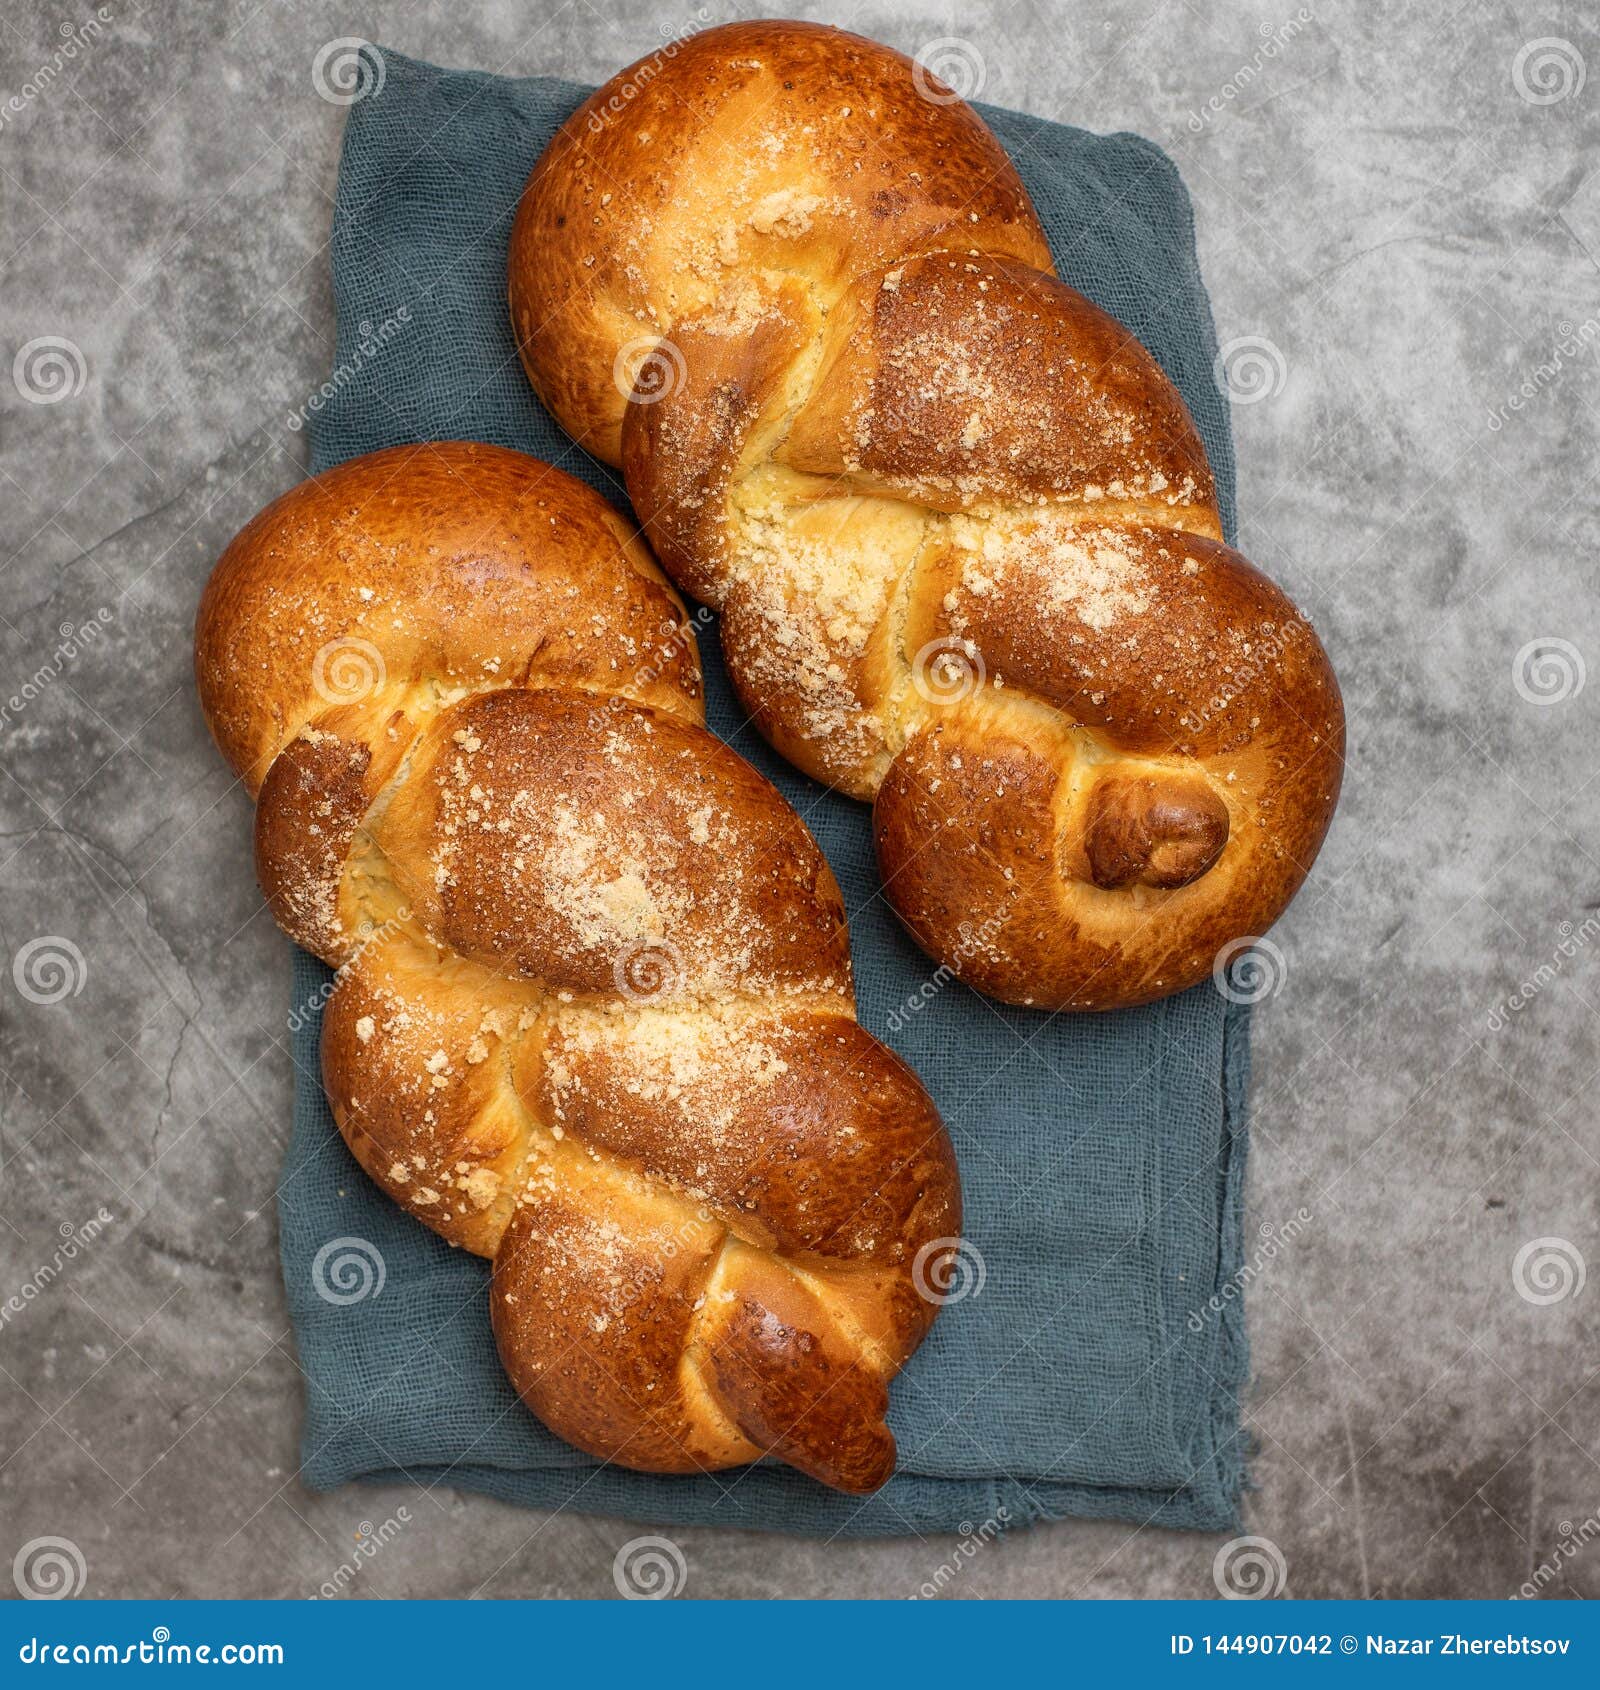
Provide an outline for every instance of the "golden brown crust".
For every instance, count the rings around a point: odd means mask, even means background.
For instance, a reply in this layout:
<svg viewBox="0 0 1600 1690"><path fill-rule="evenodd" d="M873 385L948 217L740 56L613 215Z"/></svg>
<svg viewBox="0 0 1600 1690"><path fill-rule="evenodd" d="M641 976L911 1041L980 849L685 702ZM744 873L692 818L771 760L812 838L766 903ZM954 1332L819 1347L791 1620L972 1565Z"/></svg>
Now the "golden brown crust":
<svg viewBox="0 0 1600 1690"><path fill-rule="evenodd" d="M758 271L792 271L825 291L907 253L951 245L1007 254L1048 271L1049 252L1014 167L982 122L963 104L931 105L917 95L909 59L844 31L790 21L728 24L678 41L621 73L578 108L540 159L520 205L509 247L509 294L513 325L531 381L553 415L593 453L616 464L630 371L616 369L623 348L646 347L678 321L713 305L729 279Z"/></svg>
<svg viewBox="0 0 1600 1690"><path fill-rule="evenodd" d="M898 1219L924 1206L945 1204L954 1188L954 1165L934 1107L908 1070L852 1019L838 1010L746 1014L702 1010L671 1015L652 1008L623 1014L564 1015L550 1037L539 1103L549 1120L687 1193L745 1241L796 1259L905 1265L905 1242ZM923 1218L934 1236L948 1236L954 1216L943 1208Z"/></svg>
<svg viewBox="0 0 1600 1690"><path fill-rule="evenodd" d="M894 1471L897 1448L885 1422L887 1392L882 1376L842 1342L816 1341L818 1298L794 1278L781 1280L760 1268L743 1278L758 1280L758 1290L737 1292L721 1311L721 1340L709 1350L709 1369L719 1396L730 1405L736 1425L750 1440L811 1475L848 1492L865 1493L879 1488ZM821 1420L808 1410L818 1400L839 1405L839 1412Z"/></svg>
<svg viewBox="0 0 1600 1690"><path fill-rule="evenodd" d="M603 500L558 470L520 453L466 441L386 448L298 485L257 515L226 549L202 596L196 631L196 674L203 708L222 752L254 794L273 756L307 723L343 706L401 705L413 694L543 682L627 697L701 721L698 666L681 603L629 527ZM553 550L566 561L559 576L540 572L534 565Z"/></svg>
<svg viewBox="0 0 1600 1690"><path fill-rule="evenodd" d="M534 1062L545 1031L539 998L520 983L461 961L430 943L425 932L401 920L376 934L343 969L323 1013L322 1060L324 1083L335 1121L363 1169L394 1201L453 1244L492 1257L514 1207L518 1177L529 1152L530 1128L515 1083L513 1063Z"/></svg>
<svg viewBox="0 0 1600 1690"><path fill-rule="evenodd" d="M542 688L477 694L442 714L412 754L408 777L371 831L403 898L451 950L491 968L514 971L560 992L645 996L662 1007L732 992L775 995L816 990L820 978L849 981L843 904L830 872L800 820L748 764L697 726L639 707L612 713L584 694Z"/></svg>
<svg viewBox="0 0 1600 1690"><path fill-rule="evenodd" d="M856 490L884 492L944 512L1009 502L1152 503L1169 511L1172 526L1211 528L1216 519L1211 473L1186 408L1149 353L1122 325L1061 282L1015 261L960 250L909 257L860 277L830 312L810 390L774 456L797 471L847 479Z"/></svg>
<svg viewBox="0 0 1600 1690"><path fill-rule="evenodd" d="M701 726L698 657L682 608L645 550L597 496L552 468L492 447L446 444L373 454L301 485L247 526L217 565L196 629L200 694L219 746L257 795L257 866L283 927L339 970L323 1019L323 1078L335 1120L356 1158L385 1193L454 1244L494 1259L493 1322L504 1362L530 1407L562 1436L608 1459L664 1473L728 1466L770 1453L847 1490L881 1484L893 1467L886 1385L926 1332L936 1308L914 1283L918 1251L960 1229L958 1174L938 1113L907 1068L856 1024L842 897L813 839L771 786Z"/></svg>
<svg viewBox="0 0 1600 1690"><path fill-rule="evenodd" d="M631 498L669 575L719 609L730 678L761 732L805 772L872 801L885 894L930 953L997 997L1038 1006L1105 1009L1178 990L1206 976L1222 945L1270 926L1305 878L1332 814L1343 762L1343 710L1326 654L1287 599L1223 545L1213 477L1184 403L1146 350L1116 321L1053 277L1041 229L1014 172L977 116L887 48L810 25L772 23L715 28L620 75L574 115L535 167L520 206L509 274L514 321L532 383L559 419L605 457L621 456Z"/></svg>
<svg viewBox="0 0 1600 1690"><path fill-rule="evenodd" d="M719 607L732 574L725 548L728 540L727 495L753 456L763 418L782 411L787 375L822 320L804 289L791 279L771 283L759 279L736 311L710 311L676 325L672 345L678 357L676 384L663 403L629 404L622 431L623 464L634 506L658 559L697 596Z"/></svg>

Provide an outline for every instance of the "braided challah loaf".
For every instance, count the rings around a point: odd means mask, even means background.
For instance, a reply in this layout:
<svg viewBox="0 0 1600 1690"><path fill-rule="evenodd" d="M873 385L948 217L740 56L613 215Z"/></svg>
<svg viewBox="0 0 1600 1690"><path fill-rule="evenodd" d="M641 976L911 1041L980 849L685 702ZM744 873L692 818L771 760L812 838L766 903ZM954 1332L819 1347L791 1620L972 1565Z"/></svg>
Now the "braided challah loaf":
<svg viewBox="0 0 1600 1690"><path fill-rule="evenodd" d="M911 1072L855 1022L846 926L837 885L805 826L768 783L703 728L698 659L683 609L643 547L596 494L537 460L488 446L446 444L379 451L303 483L258 515L227 548L203 597L196 631L199 694L216 742L257 802L257 867L273 913L289 935L340 970L323 1022L324 1083L340 1130L364 1169L401 1206L451 1242L493 1259L492 1320L503 1363L527 1404L556 1433L593 1454L653 1472L724 1468L770 1454L846 1491L872 1490L893 1471L885 1387L932 1323L940 1253L961 1225L956 1167L940 1118Z"/></svg>
<svg viewBox="0 0 1600 1690"><path fill-rule="evenodd" d="M925 948L972 985L1013 1002L1094 1010L1150 1000L1201 980L1230 941L1263 932L1297 890L1320 846L1341 782L1344 719L1334 676L1316 637L1285 596L1224 544L1205 452L1181 399L1143 347L1109 316L1054 278L1043 231L1013 168L976 113L897 52L811 24L749 23L708 30L623 73L576 111L532 171L511 239L509 278L513 325L534 389L581 444L624 469L632 501L669 575L721 611L728 670L770 742L810 775L874 803L884 893Z"/></svg>

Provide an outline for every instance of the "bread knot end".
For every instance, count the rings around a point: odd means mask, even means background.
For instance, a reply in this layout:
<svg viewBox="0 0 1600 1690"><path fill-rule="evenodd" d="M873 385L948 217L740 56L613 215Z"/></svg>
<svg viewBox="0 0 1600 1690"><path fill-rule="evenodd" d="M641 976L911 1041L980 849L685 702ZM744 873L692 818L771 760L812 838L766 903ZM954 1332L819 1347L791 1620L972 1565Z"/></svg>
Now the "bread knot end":
<svg viewBox="0 0 1600 1690"><path fill-rule="evenodd" d="M1090 797L1084 843L1094 885L1113 890L1135 884L1175 890L1200 878L1215 864L1228 840L1230 823L1226 806L1209 786L1195 778L1107 776L1098 781Z"/></svg>

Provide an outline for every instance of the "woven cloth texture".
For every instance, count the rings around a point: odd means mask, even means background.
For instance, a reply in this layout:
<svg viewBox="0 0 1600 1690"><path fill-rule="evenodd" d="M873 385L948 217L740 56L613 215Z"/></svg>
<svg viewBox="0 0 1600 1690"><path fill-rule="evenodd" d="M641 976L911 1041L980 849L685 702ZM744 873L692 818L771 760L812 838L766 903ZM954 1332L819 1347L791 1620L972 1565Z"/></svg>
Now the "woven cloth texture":
<svg viewBox="0 0 1600 1690"><path fill-rule="evenodd" d="M948 980L903 933L878 892L867 810L788 769L741 720L709 625L701 637L710 725L768 776L809 822L845 891L862 1022L911 1062L941 1109L959 1153L966 1209L966 1295L949 1303L892 1392L900 1470L871 1500L842 1497L777 1464L691 1478L642 1475L597 1462L552 1437L515 1399L488 1332L486 1263L446 1247L372 1188L338 1139L319 1081L319 1012L332 975L297 952L291 1027L297 1075L294 1126L279 1202L283 1269L306 1387L303 1477L317 1489L359 1478L450 1484L538 1508L568 1507L665 1525L709 1523L819 1535L923 1533L1080 1515L1212 1530L1235 1527L1244 1465L1238 1397L1248 1366L1239 1287L1248 1015L1208 983L1153 1007L1094 1017L1006 1009ZM350 108L330 243L337 315L336 369L309 409L315 471L388 444L464 437L521 449L564 467L627 509L619 479L574 446L534 400L516 357L505 305L505 251L516 200L530 166L587 90L561 81L455 73L374 49L383 85ZM1191 207L1174 166L1155 145L984 109L1035 199L1062 276L1136 332L1180 387L1206 440L1231 534L1234 474L1226 404L1214 382L1215 336L1194 249ZM351 1301L329 1273L348 1250L381 1262L381 1289Z"/></svg>

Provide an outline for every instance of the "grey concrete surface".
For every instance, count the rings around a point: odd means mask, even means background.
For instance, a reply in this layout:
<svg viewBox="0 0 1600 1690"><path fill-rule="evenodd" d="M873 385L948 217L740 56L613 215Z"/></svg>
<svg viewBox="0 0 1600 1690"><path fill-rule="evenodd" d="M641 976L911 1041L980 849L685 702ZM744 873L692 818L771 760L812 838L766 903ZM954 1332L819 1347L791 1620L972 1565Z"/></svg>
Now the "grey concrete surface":
<svg viewBox="0 0 1600 1690"><path fill-rule="evenodd" d="M806 9L916 51L941 36L978 44L987 99L1094 128L1142 130L1173 152L1196 201L1201 252L1236 384L1244 548L1309 607L1341 671L1353 727L1346 796L1314 879L1277 932L1284 978L1257 1020L1251 1227L1312 1215L1250 1284L1256 1374L1248 1418L1261 1443L1247 1521L1279 1551L1293 1596L1600 1595L1600 1138L1593 1092L1600 983L1600 674L1595 548L1600 247L1600 31L1580 4L1206 5L1202 0L869 4ZM692 20L640 0L146 3L68 4L13 0L0 16L0 355L0 964L0 1300L34 1288L0 1326L0 1563L42 1535L74 1543L90 1595L311 1594L349 1558L360 1523L412 1516L348 1586L362 1597L611 1595L614 1552L648 1524L524 1513L451 1491L308 1493L295 1479L300 1384L278 1279L272 1197L289 1118L286 952L250 872L248 807L206 742L188 671L197 590L226 538L302 470L303 441L282 423L332 362L327 235L343 113L312 87L318 47L358 34L443 63L598 80ZM987 1547L948 1586L955 1597L1213 1596L1217 1539L1070 1522ZM955 1540L824 1543L680 1530L691 1596L908 1595L950 1558Z"/></svg>

